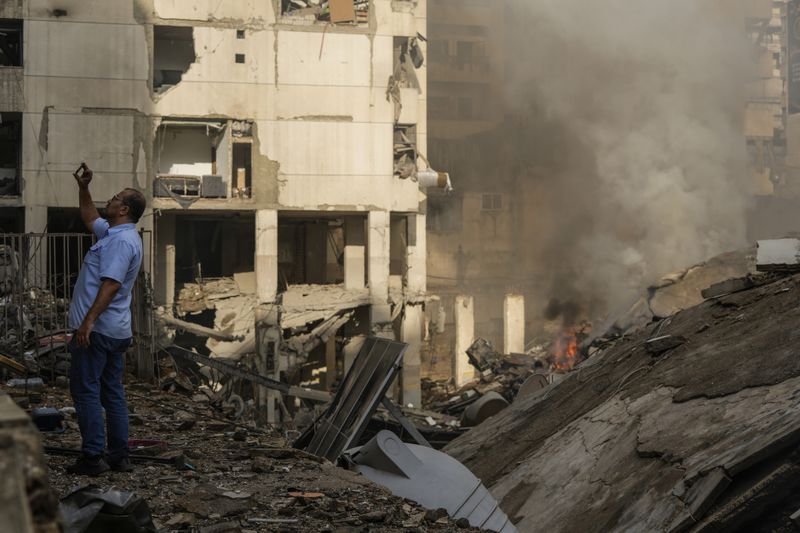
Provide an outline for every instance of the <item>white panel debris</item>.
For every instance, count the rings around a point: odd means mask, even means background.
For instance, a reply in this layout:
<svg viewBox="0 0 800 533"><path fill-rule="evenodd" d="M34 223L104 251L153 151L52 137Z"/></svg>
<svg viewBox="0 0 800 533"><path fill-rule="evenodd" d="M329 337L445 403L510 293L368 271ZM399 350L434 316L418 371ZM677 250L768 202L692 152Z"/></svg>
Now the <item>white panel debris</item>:
<svg viewBox="0 0 800 533"><path fill-rule="evenodd" d="M783 239L761 240L757 242L757 271L777 271L800 270L800 239Z"/></svg>

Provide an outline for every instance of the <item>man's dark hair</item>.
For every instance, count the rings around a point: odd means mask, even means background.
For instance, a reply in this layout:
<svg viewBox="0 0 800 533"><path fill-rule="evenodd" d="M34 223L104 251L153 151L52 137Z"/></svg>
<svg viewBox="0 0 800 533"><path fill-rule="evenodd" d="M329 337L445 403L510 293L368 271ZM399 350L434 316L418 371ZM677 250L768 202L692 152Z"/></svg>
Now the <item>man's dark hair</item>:
<svg viewBox="0 0 800 533"><path fill-rule="evenodd" d="M123 205L129 206L129 216L133 223L137 223L144 212L146 205L146 198L140 191L130 188L125 188L126 193L122 199Z"/></svg>

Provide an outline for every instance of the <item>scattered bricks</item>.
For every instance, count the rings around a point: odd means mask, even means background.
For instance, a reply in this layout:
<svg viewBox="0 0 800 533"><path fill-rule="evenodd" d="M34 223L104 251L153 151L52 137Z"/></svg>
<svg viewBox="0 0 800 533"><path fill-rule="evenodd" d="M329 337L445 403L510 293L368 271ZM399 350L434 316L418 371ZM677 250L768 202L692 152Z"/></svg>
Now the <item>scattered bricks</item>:
<svg viewBox="0 0 800 533"><path fill-rule="evenodd" d="M57 376L54 383L56 387L63 389L68 389L69 387L69 379L65 376Z"/></svg>
<svg viewBox="0 0 800 533"><path fill-rule="evenodd" d="M685 343L686 339L681 336L665 335L663 336L655 337L647 340L645 343L645 348L651 355L656 356L660 355Z"/></svg>

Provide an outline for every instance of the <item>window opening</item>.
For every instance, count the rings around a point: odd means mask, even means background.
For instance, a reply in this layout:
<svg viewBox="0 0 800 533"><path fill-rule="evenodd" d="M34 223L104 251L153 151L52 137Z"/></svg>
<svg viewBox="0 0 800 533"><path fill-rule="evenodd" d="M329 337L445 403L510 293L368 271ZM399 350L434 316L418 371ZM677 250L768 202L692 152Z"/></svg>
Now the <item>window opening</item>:
<svg viewBox="0 0 800 533"><path fill-rule="evenodd" d="M154 26L153 90L159 94L178 84L196 58L194 47L192 27L164 26Z"/></svg>

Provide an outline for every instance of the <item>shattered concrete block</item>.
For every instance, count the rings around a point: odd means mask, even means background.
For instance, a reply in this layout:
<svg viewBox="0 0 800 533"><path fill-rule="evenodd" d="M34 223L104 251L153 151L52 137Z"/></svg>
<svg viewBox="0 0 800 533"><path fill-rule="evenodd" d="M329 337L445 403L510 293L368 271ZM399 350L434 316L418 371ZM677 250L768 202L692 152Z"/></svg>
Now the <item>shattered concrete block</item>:
<svg viewBox="0 0 800 533"><path fill-rule="evenodd" d="M686 339L681 336L665 335L663 336L655 337L647 340L645 343L646 350L653 355L658 355L675 348L686 342Z"/></svg>

